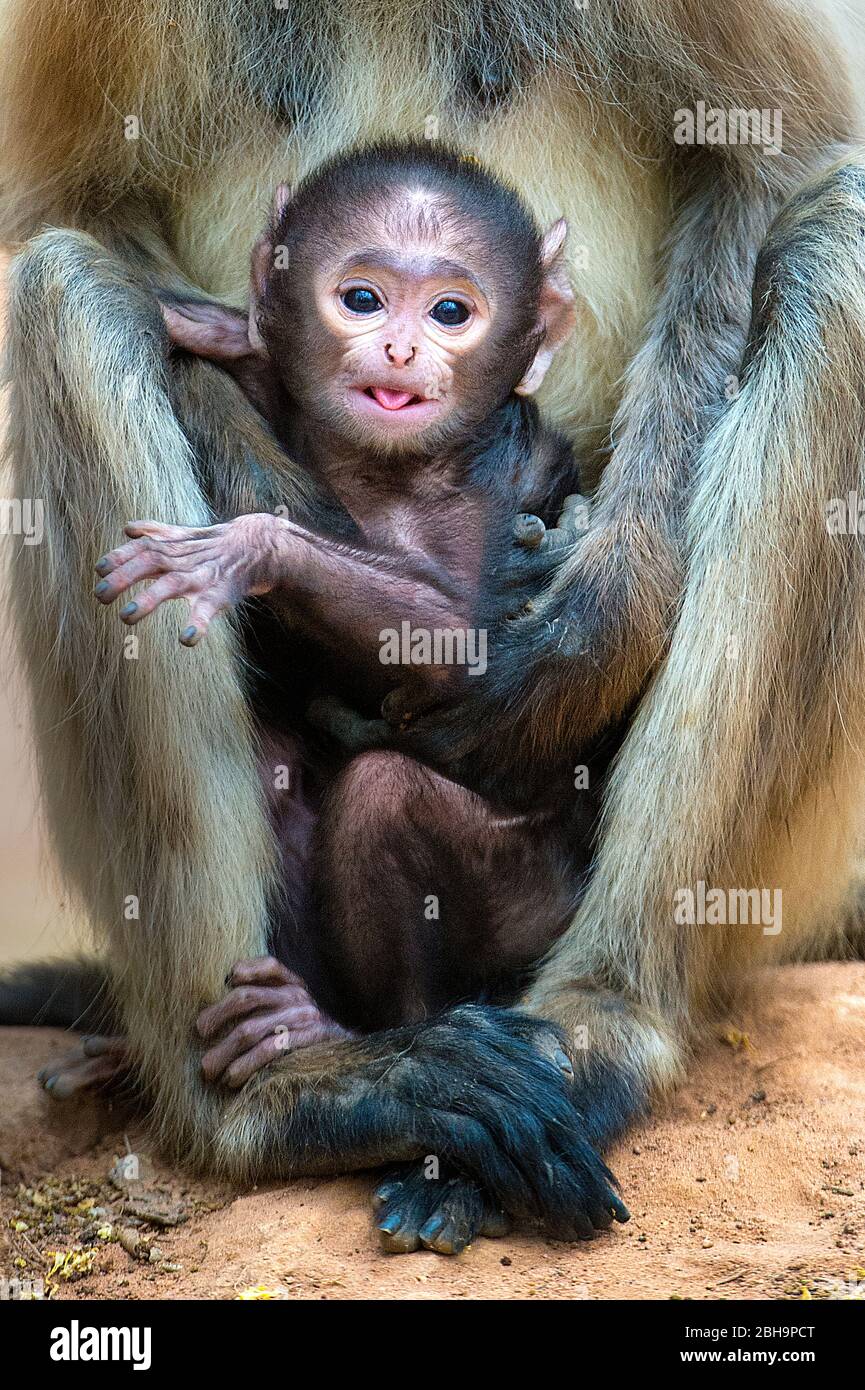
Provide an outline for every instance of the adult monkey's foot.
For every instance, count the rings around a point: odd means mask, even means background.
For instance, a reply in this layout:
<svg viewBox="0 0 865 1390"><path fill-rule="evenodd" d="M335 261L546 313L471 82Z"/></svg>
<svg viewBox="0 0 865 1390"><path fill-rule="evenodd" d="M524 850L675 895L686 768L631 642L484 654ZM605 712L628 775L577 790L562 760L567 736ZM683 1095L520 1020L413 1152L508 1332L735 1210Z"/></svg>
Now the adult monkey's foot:
<svg viewBox="0 0 865 1390"><path fill-rule="evenodd" d="M197 1021L198 1032L205 1041L214 1043L202 1057L202 1072L207 1081L239 1088L255 1073L289 1051L325 1041L350 1038L354 1035L326 1015L313 1000L302 979L271 956L237 961L226 979L230 989L224 998L201 1013Z"/></svg>
<svg viewBox="0 0 865 1390"><path fill-rule="evenodd" d="M509 1219L486 1195L476 1183L449 1170L441 1171L426 1163L401 1168L388 1175L374 1193L373 1202L383 1249L389 1253L410 1253L422 1247L437 1253L451 1255L460 1254L478 1235L493 1238L504 1236L512 1228Z"/></svg>
<svg viewBox="0 0 865 1390"><path fill-rule="evenodd" d="M501 1211L516 1222L540 1226L552 1237L565 1240L585 1239L629 1218L615 1181L589 1136L599 1139L605 1125L592 1106L611 1108L595 1081L584 1086L563 1046L562 1034L545 1020L519 1011L464 1004L432 1020L356 1040L354 1049L370 1049L369 1067L362 1067L364 1110L358 1118L372 1129L376 1143L383 1147L394 1132L402 1136L406 1163L377 1190L378 1225L388 1251L409 1251L420 1246L455 1254L477 1234L501 1230ZM316 1105L332 1105L334 1123L346 1112L347 1095L337 1087L334 1100L324 1089L317 1092ZM387 1052L375 1053L387 1039Z"/></svg>

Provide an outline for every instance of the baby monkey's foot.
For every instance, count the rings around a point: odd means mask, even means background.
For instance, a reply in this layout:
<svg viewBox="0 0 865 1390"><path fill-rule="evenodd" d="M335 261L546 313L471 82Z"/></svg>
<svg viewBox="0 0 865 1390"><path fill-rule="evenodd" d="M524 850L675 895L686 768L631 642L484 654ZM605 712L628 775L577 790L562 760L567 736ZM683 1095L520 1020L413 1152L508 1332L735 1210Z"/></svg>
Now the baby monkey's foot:
<svg viewBox="0 0 865 1390"><path fill-rule="evenodd" d="M387 725L402 731L410 731L415 720L435 709L447 698L449 684L455 685L451 672L445 670L437 684L434 672L430 672L430 678L425 685L409 680L389 692L384 698L382 704L382 715Z"/></svg>
<svg viewBox="0 0 865 1390"><path fill-rule="evenodd" d="M197 1019L198 1033L207 1041L219 1038L202 1057L202 1072L208 1082L220 1081L231 1087L240 1087L256 1072L275 1060L285 1052L328 1040L345 1039L354 1035L323 1013L315 1003L301 978L270 956L238 961L226 980L231 987L225 998L204 1010Z"/></svg>
<svg viewBox="0 0 865 1390"><path fill-rule="evenodd" d="M389 692L382 702L383 719L370 719L357 712L336 696L323 696L314 698L307 707L307 718L336 742L344 753L354 755L377 748L400 747L399 734L411 733L415 719L440 705L440 696L436 690L425 692L407 683Z"/></svg>
<svg viewBox="0 0 865 1390"><path fill-rule="evenodd" d="M62 1101L88 1093L109 1091L124 1083L128 1075L127 1044L124 1036L94 1036L82 1037L75 1048L48 1063L38 1074L38 1080L44 1090L55 1100Z"/></svg>
<svg viewBox="0 0 865 1390"><path fill-rule="evenodd" d="M278 574L277 554L285 526L281 519L266 513L256 513L208 527L192 528L147 521L132 522L124 528L130 541L105 555L95 565L100 578L94 590L96 598L106 606L141 580L154 580L120 610L120 618L130 626L140 621L170 599L185 598L189 604L189 621L179 637L183 645L194 646L203 638L214 616L250 596L267 593L274 585Z"/></svg>
<svg viewBox="0 0 865 1390"><path fill-rule="evenodd" d="M369 719L350 707L336 696L320 696L313 699L307 707L306 714L309 721L324 732L336 742L345 753L354 754L385 746L392 735L392 727L384 720Z"/></svg>

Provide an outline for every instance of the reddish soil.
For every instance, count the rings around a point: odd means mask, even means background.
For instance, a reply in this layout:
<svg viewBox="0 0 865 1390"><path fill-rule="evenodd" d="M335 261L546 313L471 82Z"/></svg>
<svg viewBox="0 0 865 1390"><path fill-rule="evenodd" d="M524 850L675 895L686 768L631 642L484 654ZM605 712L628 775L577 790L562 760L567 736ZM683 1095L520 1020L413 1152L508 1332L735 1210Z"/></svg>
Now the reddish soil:
<svg viewBox="0 0 865 1390"><path fill-rule="evenodd" d="M123 1117L95 1102L69 1108L50 1102L35 1087L34 1072L69 1041L57 1031L0 1030L0 1162L3 1170L0 1274L43 1279L55 1261L45 1251L93 1250L82 1272L50 1281L54 1298L231 1299L253 1286L265 1286L276 1298L363 1299L505 1298L764 1299L840 1296L865 1294L865 963L796 966L766 971L755 994L760 1003L737 1012L693 1066L688 1084L609 1156L633 1216L629 1224L589 1244L560 1244L525 1232L496 1241L480 1240L455 1260L425 1252L399 1258L380 1253L370 1216L370 1176L263 1186L244 1193L191 1181L161 1165L140 1125L125 1129L130 1149L140 1159L140 1177L120 1191L107 1180L116 1155L126 1152Z"/></svg>

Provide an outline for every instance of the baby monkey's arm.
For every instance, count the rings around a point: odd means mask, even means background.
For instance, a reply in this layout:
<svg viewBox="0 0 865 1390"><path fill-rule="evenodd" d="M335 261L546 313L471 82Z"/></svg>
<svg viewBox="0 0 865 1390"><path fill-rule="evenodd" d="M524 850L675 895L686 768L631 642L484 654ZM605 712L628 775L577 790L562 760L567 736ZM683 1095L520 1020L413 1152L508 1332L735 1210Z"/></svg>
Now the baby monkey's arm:
<svg viewBox="0 0 865 1390"><path fill-rule="evenodd" d="M349 545L318 534L281 517L259 512L209 527L193 528L166 525L150 521L132 523L124 529L130 541L98 560L96 598L108 605L141 580L153 581L121 609L121 619L132 626L170 599L187 598L191 618L179 637L183 645L194 646L201 640L214 616L249 597L260 596L293 627L366 672L374 688L387 689L390 666L381 663L382 644L387 632L400 632L407 621L411 629L465 631L471 619L470 602L461 584L420 550L391 554ZM424 682L436 686L448 673L434 666L416 667Z"/></svg>

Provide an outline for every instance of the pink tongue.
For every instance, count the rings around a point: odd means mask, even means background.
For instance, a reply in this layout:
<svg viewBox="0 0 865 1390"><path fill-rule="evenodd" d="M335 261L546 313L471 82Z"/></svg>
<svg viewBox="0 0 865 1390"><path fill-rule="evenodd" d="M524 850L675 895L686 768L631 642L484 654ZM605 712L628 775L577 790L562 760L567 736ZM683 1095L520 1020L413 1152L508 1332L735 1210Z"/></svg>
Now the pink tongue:
<svg viewBox="0 0 865 1390"><path fill-rule="evenodd" d="M372 393L377 402L386 410L398 410L414 399L415 392L400 391L379 387L372 387Z"/></svg>

